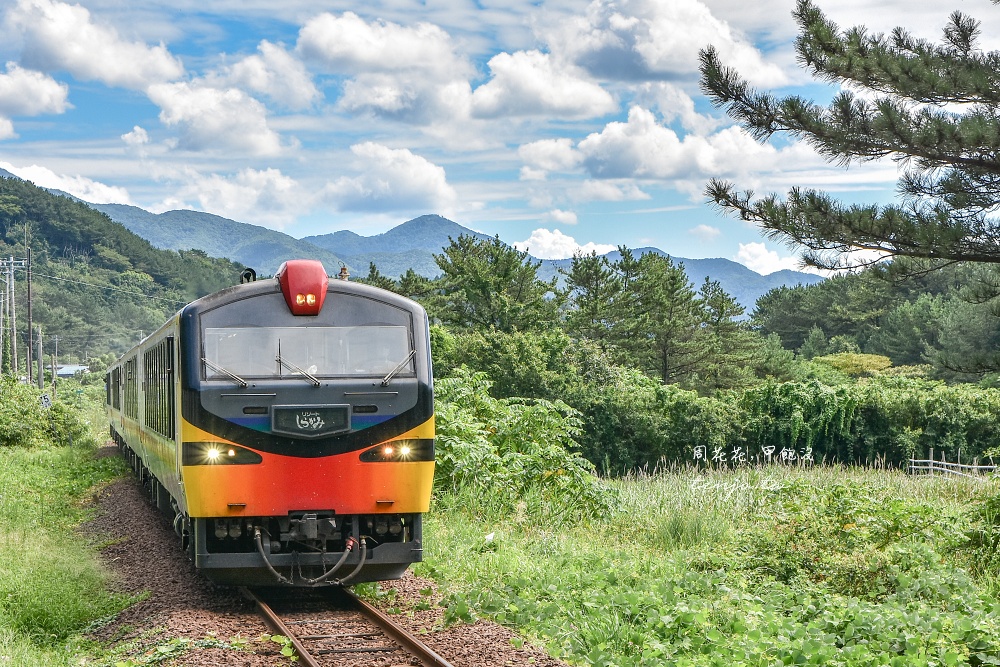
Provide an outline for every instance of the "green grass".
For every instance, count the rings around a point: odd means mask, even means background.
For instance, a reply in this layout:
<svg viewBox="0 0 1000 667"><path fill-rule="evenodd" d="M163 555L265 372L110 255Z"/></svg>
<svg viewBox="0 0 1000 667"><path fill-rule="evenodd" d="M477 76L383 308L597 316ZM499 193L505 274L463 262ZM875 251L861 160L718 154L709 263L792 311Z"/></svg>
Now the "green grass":
<svg viewBox="0 0 1000 667"><path fill-rule="evenodd" d="M611 481L615 510L611 515L563 512L543 484L563 481L559 470L512 498L507 487L460 489L437 498L425 524L426 560L416 573L435 577L446 587L445 616L450 623L488 616L513 627L575 664L600 666L821 664L826 665L1000 665L1000 555L1000 486L908 477L896 471L774 467L723 471L679 469ZM89 514L87 499L98 487L126 472L120 458L93 459L95 434L70 446L0 447L0 639L0 665L149 665L209 646L242 650L248 646L157 636L156 641L109 649L86 643L82 631L129 603L108 593L94 549L73 531ZM64 398L95 414L93 388L68 389Z"/></svg>
<svg viewBox="0 0 1000 667"><path fill-rule="evenodd" d="M32 450L8 448L0 453L0 540L4 546L0 553L0 655L9 656L13 664L64 665L82 650L75 637L95 620L112 615L128 604L129 599L107 592L107 578L95 552L74 529L90 515L84 500L94 488L124 473L123 463L117 458L94 459L92 444L81 443L75 447Z"/></svg>
<svg viewBox="0 0 1000 667"><path fill-rule="evenodd" d="M129 604L129 599L107 592L107 576L93 547L75 529L92 514L89 499L98 488L127 472L122 460L116 457L98 459L93 455L103 427L92 396L95 390L65 382L60 398L72 410L85 405L91 419L82 423L74 416L67 425L76 436L71 446L55 446L38 434L24 439L37 444L32 447L14 446L0 447L0 571L0 664L54 666L76 664L92 650L80 634L97 620L111 616ZM25 389L2 386L0 390L10 392L0 396L0 408L6 409L8 400L24 400ZM47 425L38 420L17 426L43 435Z"/></svg>
<svg viewBox="0 0 1000 667"><path fill-rule="evenodd" d="M486 503L458 494L433 507L426 526L427 557L416 572L438 578L450 592L445 601L448 620L459 621L483 615L513 626L573 663L592 665L915 665L1000 664L1000 606L995 598L996 569L969 575L970 565L982 561L983 551L967 538L984 527L978 509L984 497L997 494L996 486L910 477L894 471L829 468L804 469L779 467L717 472L676 471L615 481L621 509L612 520L550 528L528 514L490 514Z"/></svg>

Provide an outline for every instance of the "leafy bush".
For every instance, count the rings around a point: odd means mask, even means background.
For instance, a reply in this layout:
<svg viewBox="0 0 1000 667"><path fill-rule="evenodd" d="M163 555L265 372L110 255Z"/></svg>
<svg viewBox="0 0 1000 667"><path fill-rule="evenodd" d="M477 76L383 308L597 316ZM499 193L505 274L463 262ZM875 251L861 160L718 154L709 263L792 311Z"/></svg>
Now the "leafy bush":
<svg viewBox="0 0 1000 667"><path fill-rule="evenodd" d="M892 364L891 360L885 356L855 352L840 352L838 353L815 357L812 362L828 365L849 376L855 376L870 375L884 371L890 368Z"/></svg>
<svg viewBox="0 0 1000 667"><path fill-rule="evenodd" d="M869 485L851 483L817 487L810 486L801 481L793 481L774 489L772 501L765 506L768 517L743 534L737 558L730 562L729 569L741 569L759 579L775 579L787 584L798 584L802 580L822 585L833 593L874 601L883 601L904 588L910 589L906 595L945 600L969 587L969 579L949 566L945 586L918 590L913 587L913 578L929 577L933 571L941 568L939 555L926 545L944 551L956 544L955 519L943 516L928 504L886 498L884 492Z"/></svg>
<svg viewBox="0 0 1000 667"><path fill-rule="evenodd" d="M7 446L36 447L52 444L67 445L85 438L88 431L87 425L82 422L73 409L59 402L54 403L50 408L44 408L41 403L41 392L30 386L19 383L8 377L0 379L0 447Z"/></svg>
<svg viewBox="0 0 1000 667"><path fill-rule="evenodd" d="M494 510L513 513L524 499L535 498L540 501L535 509L549 520L570 518L608 516L614 507L614 496L609 487L595 476L593 466L577 453L574 438L580 430L579 414L563 402L538 399L496 399L490 396L490 383L484 374L459 369L454 377L437 380L436 488L453 493L472 490L472 495L495 500Z"/></svg>
<svg viewBox="0 0 1000 667"><path fill-rule="evenodd" d="M978 580L987 582L987 587L994 596L1000 594L1000 495L994 492L978 501L970 510L969 516L971 520L963 535L964 541L954 547L954 554Z"/></svg>
<svg viewBox="0 0 1000 667"><path fill-rule="evenodd" d="M604 382L587 384L568 400L583 413L583 431L580 438L583 453L607 474L638 468L653 468L662 463L690 459L692 450L699 445L710 449L723 446L735 438L735 406L729 401L712 397L701 397L696 392L682 389L674 385L662 385L636 369L612 368Z"/></svg>
<svg viewBox="0 0 1000 667"><path fill-rule="evenodd" d="M742 444L751 450L768 446L786 447L795 451L810 448L815 459L848 463L882 463L899 466L915 455L923 455L932 447L955 461L960 450L965 461L983 456L992 448L1000 446L1000 433L994 428L1000 417L1000 390L980 388L974 385L947 385L942 382L895 376L878 376L853 383L831 386L815 381L782 383L768 382L748 390L737 397Z"/></svg>

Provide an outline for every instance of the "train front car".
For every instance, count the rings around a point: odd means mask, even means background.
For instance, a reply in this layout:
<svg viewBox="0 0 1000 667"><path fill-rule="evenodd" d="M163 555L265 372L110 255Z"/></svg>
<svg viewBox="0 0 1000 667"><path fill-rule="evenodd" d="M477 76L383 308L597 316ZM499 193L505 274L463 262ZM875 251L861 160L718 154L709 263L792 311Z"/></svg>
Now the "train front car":
<svg viewBox="0 0 1000 667"><path fill-rule="evenodd" d="M225 584L310 586L397 578L422 555L421 514L428 510L434 466L434 423L428 325L425 310L408 299L367 285L328 279L320 262L297 260L284 263L275 279L238 286L198 300L180 311L181 410L180 467L185 505L183 519L197 568L212 580Z"/></svg>

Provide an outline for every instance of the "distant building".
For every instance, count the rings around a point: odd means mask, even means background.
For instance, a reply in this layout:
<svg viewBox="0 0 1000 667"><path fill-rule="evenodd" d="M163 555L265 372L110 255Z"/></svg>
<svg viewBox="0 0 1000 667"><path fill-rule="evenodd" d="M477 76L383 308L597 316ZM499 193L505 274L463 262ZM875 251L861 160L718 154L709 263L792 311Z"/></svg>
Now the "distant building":
<svg viewBox="0 0 1000 667"><path fill-rule="evenodd" d="M57 368L57 376L60 378L72 378L78 373L89 373L90 371L87 365L68 364L66 365L59 365Z"/></svg>

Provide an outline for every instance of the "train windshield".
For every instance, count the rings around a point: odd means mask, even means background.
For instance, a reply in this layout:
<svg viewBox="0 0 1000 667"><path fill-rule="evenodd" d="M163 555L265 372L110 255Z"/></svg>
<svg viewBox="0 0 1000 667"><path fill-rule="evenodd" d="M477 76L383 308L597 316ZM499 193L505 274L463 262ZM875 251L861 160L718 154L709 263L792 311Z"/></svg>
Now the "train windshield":
<svg viewBox="0 0 1000 667"><path fill-rule="evenodd" d="M228 373L244 378L267 378L300 377L306 374L319 377L384 376L398 367L397 376L414 375L409 330L403 326L349 326L345 327L240 327L206 328L204 333L205 369L208 379L225 379Z"/></svg>

